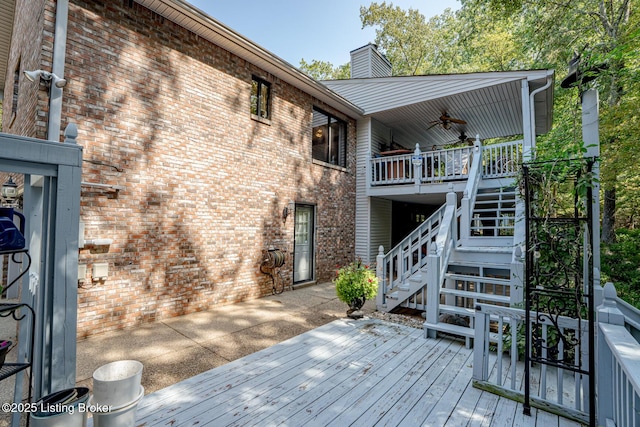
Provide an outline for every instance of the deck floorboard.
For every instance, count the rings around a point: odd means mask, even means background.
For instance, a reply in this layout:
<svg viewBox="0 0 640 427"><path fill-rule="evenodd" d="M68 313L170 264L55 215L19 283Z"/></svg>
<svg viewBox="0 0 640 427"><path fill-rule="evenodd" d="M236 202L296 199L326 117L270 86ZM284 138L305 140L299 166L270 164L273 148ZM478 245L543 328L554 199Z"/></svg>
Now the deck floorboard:
<svg viewBox="0 0 640 427"><path fill-rule="evenodd" d="M425 339L421 330L373 319L353 321L344 319L335 321L276 345L188 379L143 397L138 409L136 427L172 426L378 426L422 426L471 427L537 426L546 427L579 425L554 415L532 408L532 416L523 416L521 404L475 388L471 385L473 352L465 348L463 342L445 338ZM490 371L495 375L497 358L492 357ZM503 372L509 368L503 364Z"/></svg>

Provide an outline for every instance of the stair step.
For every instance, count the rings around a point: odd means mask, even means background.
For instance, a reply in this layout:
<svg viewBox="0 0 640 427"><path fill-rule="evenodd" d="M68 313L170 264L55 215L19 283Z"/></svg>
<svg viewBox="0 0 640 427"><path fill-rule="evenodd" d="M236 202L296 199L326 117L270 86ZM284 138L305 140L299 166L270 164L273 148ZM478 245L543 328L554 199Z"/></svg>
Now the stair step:
<svg viewBox="0 0 640 427"><path fill-rule="evenodd" d="M487 209L484 208L480 209L474 208L473 213L490 212L496 212L496 209L486 208ZM501 213L512 212L515 214L515 208L510 208L512 207L507 208L503 207L500 210ZM483 217L478 219L481 219L479 220L490 219L487 217Z"/></svg>
<svg viewBox="0 0 640 427"><path fill-rule="evenodd" d="M515 187L510 187L502 189L498 188L482 188L477 191L476 197L490 196L511 195L515 195Z"/></svg>
<svg viewBox="0 0 640 427"><path fill-rule="evenodd" d="M503 253L510 254L514 251L512 246L460 246L455 249L456 251L463 252L486 253ZM514 239L511 236L510 240Z"/></svg>
<svg viewBox="0 0 640 427"><path fill-rule="evenodd" d="M472 328L449 324L450 323L431 323L425 322L423 326L425 330L431 330L448 333L453 335L466 337L469 338L473 338L475 335L474 329Z"/></svg>
<svg viewBox="0 0 640 427"><path fill-rule="evenodd" d="M422 281L422 275L419 271L418 273L414 273L411 277L410 275L409 281L416 283L421 283Z"/></svg>
<svg viewBox="0 0 640 427"><path fill-rule="evenodd" d="M398 291L387 294L386 297L387 299L391 299L398 300L399 296L398 295Z"/></svg>
<svg viewBox="0 0 640 427"><path fill-rule="evenodd" d="M475 309L463 307L451 306L452 305L439 304L439 308L440 312L444 312L452 314L456 314L465 317L475 317Z"/></svg>
<svg viewBox="0 0 640 427"><path fill-rule="evenodd" d="M445 278L456 280L474 282L497 284L506 286L510 286L510 279L481 276L477 276L469 275L454 273L446 273Z"/></svg>
<svg viewBox="0 0 640 427"><path fill-rule="evenodd" d="M471 261L455 260L453 261L449 261L449 266L473 267L480 268L498 269L509 270L511 269L511 265L506 263L480 262L482 261Z"/></svg>
<svg viewBox="0 0 640 427"><path fill-rule="evenodd" d="M446 294L460 297L473 299L494 302L505 304L510 304L510 297L508 296L497 295L475 292L469 291L465 291L454 289L442 288L440 291L441 294Z"/></svg>

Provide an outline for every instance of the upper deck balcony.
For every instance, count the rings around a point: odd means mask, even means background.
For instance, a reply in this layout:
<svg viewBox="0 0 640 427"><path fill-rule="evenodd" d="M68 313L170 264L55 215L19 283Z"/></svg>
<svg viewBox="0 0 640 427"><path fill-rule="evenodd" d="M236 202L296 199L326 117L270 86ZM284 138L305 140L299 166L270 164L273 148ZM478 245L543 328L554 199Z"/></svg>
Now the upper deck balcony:
<svg viewBox="0 0 640 427"><path fill-rule="evenodd" d="M379 157L372 158L369 163L368 186L368 196L381 196L397 194L417 194L444 193L449 191L449 184L453 184L455 191L463 191L468 176L469 168L474 155L482 155L482 179L512 179L517 175L522 161L523 140L503 143L484 146L477 140L475 145L434 151L421 151L418 145L413 153L409 150L396 150L382 153Z"/></svg>

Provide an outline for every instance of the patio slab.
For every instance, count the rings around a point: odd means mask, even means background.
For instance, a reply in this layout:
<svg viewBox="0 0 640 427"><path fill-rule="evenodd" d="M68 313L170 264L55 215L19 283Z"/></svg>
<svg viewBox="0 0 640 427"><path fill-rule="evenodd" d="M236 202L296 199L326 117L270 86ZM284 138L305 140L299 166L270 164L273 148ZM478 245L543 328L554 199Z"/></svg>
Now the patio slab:
<svg viewBox="0 0 640 427"><path fill-rule="evenodd" d="M133 359L142 362L144 366L142 384L148 394L192 376L274 345L298 335L346 316L347 305L338 300L333 283L324 283L286 291L281 294L269 296L259 299L212 309L120 331L103 334L79 340L77 350L77 383L91 388L91 379L94 370L107 363L119 360ZM375 301L368 301L364 311L369 313L375 311Z"/></svg>

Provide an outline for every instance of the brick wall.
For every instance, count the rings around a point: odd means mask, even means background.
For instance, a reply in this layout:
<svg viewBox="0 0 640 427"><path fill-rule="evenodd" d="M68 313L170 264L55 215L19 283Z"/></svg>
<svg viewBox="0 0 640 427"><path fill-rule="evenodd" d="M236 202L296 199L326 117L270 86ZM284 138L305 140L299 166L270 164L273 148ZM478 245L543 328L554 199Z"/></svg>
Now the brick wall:
<svg viewBox="0 0 640 427"><path fill-rule="evenodd" d="M77 2L70 5L65 90L62 127L74 121L80 130L78 141L84 148L83 181L125 187L118 191L86 186L82 188L81 213L86 239L113 239L110 245L88 246L80 250L80 263L87 265L88 272L79 292L78 333L83 336L174 316L271 294L271 281L259 271L262 251L270 245L293 250L293 216L283 223L282 211L290 200L317 206L316 277L319 281L331 281L336 266L354 258L355 122L297 89L132 2ZM348 167L344 171L311 162L311 118L314 105L348 121ZM269 125L251 119L249 105L252 74L272 83L272 120ZM104 281L91 278L92 265L107 262L110 274ZM283 272L290 281L292 266L290 252Z"/></svg>
<svg viewBox="0 0 640 427"><path fill-rule="evenodd" d="M51 8L56 6L44 0L16 0L15 8L16 12L10 54L8 60L6 79L2 84L4 85L4 97L2 113L3 132L42 139L46 139L46 123L45 119L48 112L48 90L46 84L27 80L23 74L24 70L36 70L40 69L51 70L51 54L53 46L51 37L52 19ZM13 108L14 82L16 70L19 76L19 86L17 108Z"/></svg>

